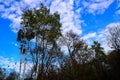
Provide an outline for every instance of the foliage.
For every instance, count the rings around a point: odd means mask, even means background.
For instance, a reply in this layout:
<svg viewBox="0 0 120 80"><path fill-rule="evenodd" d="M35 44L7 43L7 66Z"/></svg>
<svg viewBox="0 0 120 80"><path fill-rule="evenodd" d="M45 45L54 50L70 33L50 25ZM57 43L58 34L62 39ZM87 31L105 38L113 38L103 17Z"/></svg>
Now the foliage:
<svg viewBox="0 0 120 80"><path fill-rule="evenodd" d="M23 78L24 80L25 71L27 62L29 57L27 56L31 56L32 57L31 61L32 61L34 66L33 68L33 72L36 76L36 80L37 79L41 78L39 79L43 80L44 76L44 73L48 71L49 70L49 66L54 63L51 61L53 61L56 54L59 49L57 46L56 40L61 36L61 32L60 28L61 26L60 21L60 17L58 13L59 12L56 12L52 14L50 13L50 9L46 8L47 7L42 4L41 4L39 9L30 9L26 11L23 12L23 14L21 24L22 25L21 28L18 33L18 37L17 39L21 44L21 49L20 47L21 53L24 53L26 57L25 56L24 63ZM36 41L32 42L32 40L33 39ZM32 45L29 44L33 43L32 44ZM22 62L21 63L22 65ZM39 76L40 75L42 76Z"/></svg>

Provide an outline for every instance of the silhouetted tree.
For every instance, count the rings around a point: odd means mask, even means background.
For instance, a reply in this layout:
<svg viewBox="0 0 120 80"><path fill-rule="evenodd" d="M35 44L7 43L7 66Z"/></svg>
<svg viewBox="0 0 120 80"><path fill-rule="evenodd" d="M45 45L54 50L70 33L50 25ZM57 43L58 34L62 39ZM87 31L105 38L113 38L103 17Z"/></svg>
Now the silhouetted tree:
<svg viewBox="0 0 120 80"><path fill-rule="evenodd" d="M4 68L0 68L0 80L4 80L6 76L6 69Z"/></svg>
<svg viewBox="0 0 120 80"><path fill-rule="evenodd" d="M92 58L93 54L92 56L93 52L92 49L88 48L88 46L78 35L71 31L67 33L60 38L61 45L66 47L66 54L68 54L68 56L67 56L65 61L63 65L62 66L62 70L64 74L65 75L63 75L65 79L72 80L81 79L83 78L79 76L82 75L83 72L83 75L85 75L88 70L82 69L85 68L81 66L86 65L88 64L86 63L89 63ZM84 74L83 71L85 72ZM85 76L84 77L85 79Z"/></svg>
<svg viewBox="0 0 120 80"><path fill-rule="evenodd" d="M7 80L17 80L19 75L18 74L17 72L13 71L14 72L10 72L9 76L5 79Z"/></svg>
<svg viewBox="0 0 120 80"><path fill-rule="evenodd" d="M106 56L104 52L104 48L102 48L100 43L97 42L99 41L94 41L94 45L93 43L92 48L94 51L95 56L93 60L93 64L96 70L96 73L98 77L98 80L107 80L107 75L105 67L106 63Z"/></svg>
<svg viewBox="0 0 120 80"><path fill-rule="evenodd" d="M108 66L109 64L108 71L109 69L108 73L109 71L109 76L110 80L114 80L112 79L117 80L119 80L120 72L120 68L119 70L120 64L120 24L119 23L110 27L108 27L108 39L107 37L108 41L108 45L114 50L110 51L110 52L108 56Z"/></svg>
<svg viewBox="0 0 120 80"><path fill-rule="evenodd" d="M112 79L117 80L119 80L120 78L119 79L120 75L120 52L115 50L113 50L113 52L112 50L108 56L108 61L109 67L108 68L109 76L109 80L114 80Z"/></svg>

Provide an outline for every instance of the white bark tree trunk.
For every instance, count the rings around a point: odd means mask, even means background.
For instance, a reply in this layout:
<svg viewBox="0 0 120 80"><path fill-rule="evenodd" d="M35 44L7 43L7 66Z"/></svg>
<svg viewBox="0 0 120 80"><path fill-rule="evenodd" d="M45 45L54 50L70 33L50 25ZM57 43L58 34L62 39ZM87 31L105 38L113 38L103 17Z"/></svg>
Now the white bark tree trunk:
<svg viewBox="0 0 120 80"><path fill-rule="evenodd" d="M21 73L21 69L22 59L22 53L20 51L20 64L19 73L18 80L20 80Z"/></svg>
<svg viewBox="0 0 120 80"><path fill-rule="evenodd" d="M18 80L20 80L21 73L21 69L22 65L21 67L22 63L22 53L24 53L23 50L24 52L24 48L23 44L22 44L20 52L20 62L19 73Z"/></svg>
<svg viewBox="0 0 120 80"><path fill-rule="evenodd" d="M28 45L27 52L25 50L25 54L26 56L24 62L23 75L23 76L22 80L24 80L25 76L26 64L27 66L28 55L30 47L30 41L28 41Z"/></svg>

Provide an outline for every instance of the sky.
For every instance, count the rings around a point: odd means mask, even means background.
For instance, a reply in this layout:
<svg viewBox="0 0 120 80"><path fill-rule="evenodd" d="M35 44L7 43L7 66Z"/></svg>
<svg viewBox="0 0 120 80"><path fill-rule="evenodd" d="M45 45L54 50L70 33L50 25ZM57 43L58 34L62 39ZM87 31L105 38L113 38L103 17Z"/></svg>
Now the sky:
<svg viewBox="0 0 120 80"><path fill-rule="evenodd" d="M67 32L71 30L76 33L90 45L92 44L94 40L96 40L100 42L103 48L104 46L106 52L107 51L110 49L107 45L107 41L106 37L107 31L109 27L113 27L117 25L120 25L120 0L0 0L0 37L1 35L0 42L0 66L7 67L5 68L9 67L11 69L17 68L19 65L19 44L16 40L17 36L17 31L19 30L20 26L21 17L22 13L22 10L25 10L35 8L39 8L40 2L41 2L50 9L51 13L53 13L57 11L60 13L60 18L61 18L60 22L62 23L62 31L63 33Z"/></svg>

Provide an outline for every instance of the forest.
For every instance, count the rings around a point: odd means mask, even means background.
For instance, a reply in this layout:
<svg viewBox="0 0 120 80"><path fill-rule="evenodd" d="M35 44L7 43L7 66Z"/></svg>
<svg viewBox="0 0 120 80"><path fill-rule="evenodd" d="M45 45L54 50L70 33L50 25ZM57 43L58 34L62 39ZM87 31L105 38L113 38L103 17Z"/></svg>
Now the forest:
<svg viewBox="0 0 120 80"><path fill-rule="evenodd" d="M60 22L60 15L58 12L52 13L50 13L50 9L45 6L41 3L40 8L33 9L29 9L24 11L23 12L21 20L21 26L18 32L17 33L17 39L15 39L19 42L19 46L18 50L20 51L20 62L19 71L11 71L8 76L6 76L7 72L7 69L1 68L0 69L0 80L120 80L120 29L120 25L115 26L111 28L109 28L109 36L107 37L108 45L111 49L111 51L105 52L104 49L98 41L93 41L93 45L88 45L81 37L72 30L68 32L64 33L61 29L62 25Z"/></svg>

